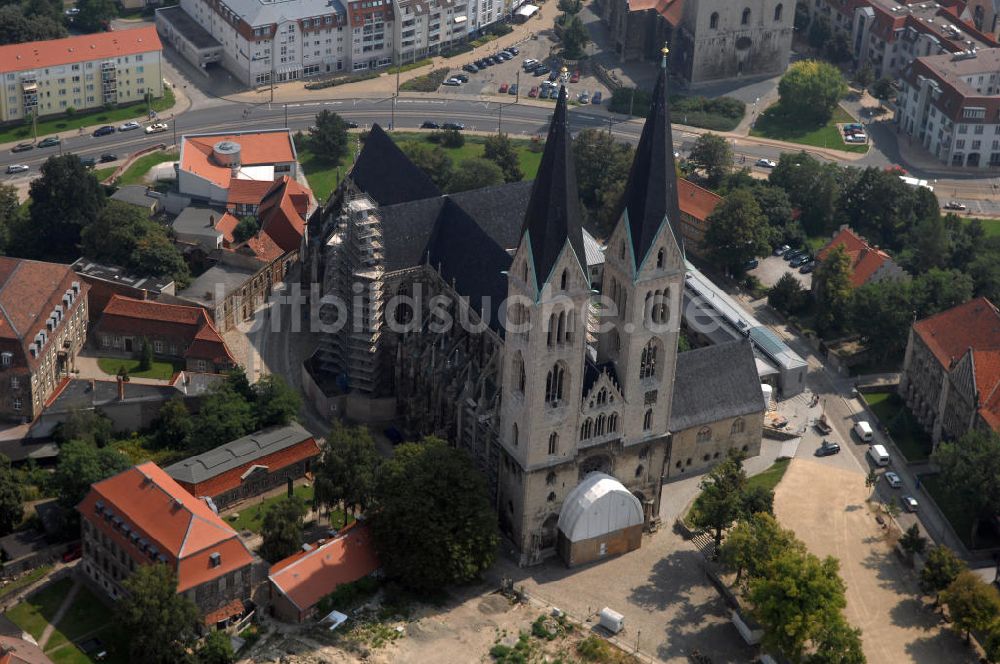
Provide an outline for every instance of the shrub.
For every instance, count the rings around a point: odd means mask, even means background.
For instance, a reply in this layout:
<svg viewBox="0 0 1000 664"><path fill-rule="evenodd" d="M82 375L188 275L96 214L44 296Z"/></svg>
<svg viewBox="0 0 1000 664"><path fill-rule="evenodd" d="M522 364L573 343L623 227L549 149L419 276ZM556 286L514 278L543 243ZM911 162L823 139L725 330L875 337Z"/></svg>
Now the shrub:
<svg viewBox="0 0 1000 664"><path fill-rule="evenodd" d="M369 71L362 74L343 75L325 79L313 81L305 84L305 88L311 90L323 89L349 83L377 78L381 73L374 71Z"/></svg>
<svg viewBox="0 0 1000 664"><path fill-rule="evenodd" d="M446 148L460 148L464 146L465 142L464 136L459 130L450 129L448 130L434 131L427 136L427 140L432 143L438 144Z"/></svg>
<svg viewBox="0 0 1000 664"><path fill-rule="evenodd" d="M371 575L353 582L342 584L331 593L322 598L317 605L318 614L325 615L336 609L341 610L346 607L350 607L362 600L366 599L378 591L381 584L379 580Z"/></svg>
<svg viewBox="0 0 1000 664"><path fill-rule="evenodd" d="M420 92L432 92L436 91L447 77L450 70L449 68L440 68L421 76L416 77L402 83L400 87L401 90Z"/></svg>

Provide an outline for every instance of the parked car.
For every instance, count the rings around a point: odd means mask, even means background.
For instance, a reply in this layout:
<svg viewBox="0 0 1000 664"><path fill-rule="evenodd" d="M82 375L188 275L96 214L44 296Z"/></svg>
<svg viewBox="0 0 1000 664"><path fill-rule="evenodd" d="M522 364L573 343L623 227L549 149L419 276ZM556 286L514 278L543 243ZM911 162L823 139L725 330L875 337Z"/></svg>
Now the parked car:
<svg viewBox="0 0 1000 664"><path fill-rule="evenodd" d="M64 13L65 15L71 17L77 16L81 11L79 8L73 7L65 10Z"/></svg>
<svg viewBox="0 0 1000 664"><path fill-rule="evenodd" d="M548 99L550 96L550 92L556 92L548 87L542 87L539 93L538 98L543 99Z"/></svg>
<svg viewBox="0 0 1000 664"><path fill-rule="evenodd" d="M758 267L759 263L758 259L754 258L744 262L743 267L744 271L752 270Z"/></svg>
<svg viewBox="0 0 1000 664"><path fill-rule="evenodd" d="M789 245L784 244L774 250L773 255L777 256L781 256L787 252L791 249Z"/></svg>
<svg viewBox="0 0 1000 664"><path fill-rule="evenodd" d="M793 249L785 252L782 256L784 260L789 262L806 252L802 249Z"/></svg>
<svg viewBox="0 0 1000 664"><path fill-rule="evenodd" d="M426 129L439 129L441 128L439 124L435 122L431 121L425 121L421 124L421 128Z"/></svg>
<svg viewBox="0 0 1000 664"><path fill-rule="evenodd" d="M107 652L102 641L98 638L94 637L86 640L79 644L79 648L88 656L93 660L101 661L107 658Z"/></svg>
<svg viewBox="0 0 1000 664"><path fill-rule="evenodd" d="M115 161L118 159L118 155L113 153L105 153L100 155L99 162L102 163L107 163Z"/></svg>
<svg viewBox="0 0 1000 664"><path fill-rule="evenodd" d="M599 91L595 91L591 100L591 104L596 105L600 105L602 101L602 93Z"/></svg>
<svg viewBox="0 0 1000 664"><path fill-rule="evenodd" d="M80 158L81 164L86 168L94 168L97 162L96 158L92 157L87 157L83 158Z"/></svg>
<svg viewBox="0 0 1000 664"><path fill-rule="evenodd" d="M834 442L824 440L821 445L816 451L815 456L826 456L838 454L841 450L840 445Z"/></svg>
<svg viewBox="0 0 1000 664"><path fill-rule="evenodd" d="M451 77L443 81L442 85L449 86L461 86L461 81L456 78Z"/></svg>
<svg viewBox="0 0 1000 664"><path fill-rule="evenodd" d="M169 129L168 125L165 123L153 123L145 128L145 134L151 134L165 132Z"/></svg>
<svg viewBox="0 0 1000 664"><path fill-rule="evenodd" d="M904 495L901 499L901 503L904 510L908 512L914 513L918 510L919 504L917 500L912 496L908 495Z"/></svg>
<svg viewBox="0 0 1000 664"><path fill-rule="evenodd" d="M359 128L359 124L356 121L344 120L346 127L350 129L354 129Z"/></svg>
<svg viewBox="0 0 1000 664"><path fill-rule="evenodd" d="M802 274L807 274L813 272L815 268L815 262L811 261L799 267L799 272Z"/></svg>
<svg viewBox="0 0 1000 664"><path fill-rule="evenodd" d="M814 427L820 434L824 436L829 435L834 430L827 420L825 414L822 414L814 423Z"/></svg>
<svg viewBox="0 0 1000 664"><path fill-rule="evenodd" d="M580 78L580 74L579 70L575 70L571 75L570 78L570 82L573 83L578 83Z"/></svg>
<svg viewBox="0 0 1000 664"><path fill-rule="evenodd" d="M813 259L808 254L804 254L797 257L790 262L790 266L794 268L800 267L811 261Z"/></svg>
<svg viewBox="0 0 1000 664"><path fill-rule="evenodd" d="M499 93L504 94L508 91L509 85L507 82L502 82L499 87L498 90Z"/></svg>
<svg viewBox="0 0 1000 664"><path fill-rule="evenodd" d="M884 474L884 478L889 486L892 488L900 488L902 485L901 477L893 471L889 471Z"/></svg>
<svg viewBox="0 0 1000 664"><path fill-rule="evenodd" d="M480 70L484 69L488 66L484 59L480 59L476 61L475 61L474 65Z"/></svg>
<svg viewBox="0 0 1000 664"><path fill-rule="evenodd" d="M456 74L451 78L455 78L463 83L467 83L469 81L469 77L464 74L460 73Z"/></svg>
<svg viewBox="0 0 1000 664"><path fill-rule="evenodd" d="M82 549L81 544L77 543L69 546L62 556L62 562L67 563L71 562L80 558L82 554Z"/></svg>
<svg viewBox="0 0 1000 664"><path fill-rule="evenodd" d="M774 168L778 165L774 161L766 158L761 158L756 161L756 166L764 168Z"/></svg>
<svg viewBox="0 0 1000 664"><path fill-rule="evenodd" d="M20 164L12 164L7 166L6 173L9 174L14 174L26 172L30 170L30 168L28 165Z"/></svg>
<svg viewBox="0 0 1000 664"><path fill-rule="evenodd" d="M61 141L59 137L55 136L51 136L44 139L37 144L37 148L43 148L52 147L60 145Z"/></svg>
<svg viewBox="0 0 1000 664"><path fill-rule="evenodd" d="M518 93L519 88L518 84L513 84L509 87L508 91L508 95L517 95Z"/></svg>
<svg viewBox="0 0 1000 664"><path fill-rule="evenodd" d="M531 86L533 87L529 90L528 95L531 98L535 98L538 96L539 92L539 87L537 86Z"/></svg>
<svg viewBox="0 0 1000 664"><path fill-rule="evenodd" d="M548 67L546 70L548 73L548 80L554 83L559 79L560 73L556 70L548 71ZM536 75L541 75L541 72L536 71Z"/></svg>
<svg viewBox="0 0 1000 664"><path fill-rule="evenodd" d="M460 123L451 122L443 123L442 128L446 130L453 130L460 131L465 129L464 124Z"/></svg>
<svg viewBox="0 0 1000 664"><path fill-rule="evenodd" d="M518 48L514 46L511 46L506 49L507 52L514 56L518 56L520 52Z"/></svg>
<svg viewBox="0 0 1000 664"><path fill-rule="evenodd" d="M590 100L589 92L585 90L578 95L578 99L579 103L584 104L588 104Z"/></svg>
<svg viewBox="0 0 1000 664"><path fill-rule="evenodd" d="M479 68L474 64L470 63L470 64L463 65L462 69L470 73L474 74L478 72Z"/></svg>
<svg viewBox="0 0 1000 664"><path fill-rule="evenodd" d="M122 132L134 130L139 129L141 126L139 122L135 121L128 121L119 126L118 131Z"/></svg>
<svg viewBox="0 0 1000 664"><path fill-rule="evenodd" d="M485 59L490 65L494 65L498 64L503 61L498 58L495 56L489 56Z"/></svg>
<svg viewBox="0 0 1000 664"><path fill-rule="evenodd" d="M548 66L543 64L536 68L535 68L533 72L536 76L540 76L548 74L552 71Z"/></svg>
<svg viewBox="0 0 1000 664"><path fill-rule="evenodd" d="M538 60L531 58L527 58L522 62L522 67L526 70L535 65L540 63Z"/></svg>
<svg viewBox="0 0 1000 664"><path fill-rule="evenodd" d="M11 153L19 153L29 151L35 148L34 144L30 143L19 143L11 149Z"/></svg>
<svg viewBox="0 0 1000 664"><path fill-rule="evenodd" d="M966 205L956 201L948 201L943 207L947 210L965 211L968 207Z"/></svg>
<svg viewBox="0 0 1000 664"><path fill-rule="evenodd" d="M115 132L115 127L111 125L104 125L95 130L92 135L95 137L99 137L114 134Z"/></svg>

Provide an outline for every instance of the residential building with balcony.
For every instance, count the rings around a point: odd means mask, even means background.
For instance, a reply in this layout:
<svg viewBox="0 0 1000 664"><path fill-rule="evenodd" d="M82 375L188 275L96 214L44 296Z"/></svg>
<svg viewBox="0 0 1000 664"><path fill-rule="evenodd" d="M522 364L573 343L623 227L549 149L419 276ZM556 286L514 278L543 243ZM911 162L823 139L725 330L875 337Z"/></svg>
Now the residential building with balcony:
<svg viewBox="0 0 1000 664"><path fill-rule="evenodd" d="M75 365L76 356L85 343L88 323L87 302L88 287L68 265L0 257L0 391L0 418L10 421L32 421L40 414L46 402L63 380L68 378Z"/></svg>
<svg viewBox="0 0 1000 664"><path fill-rule="evenodd" d="M233 76L248 86L265 85L272 81L281 82L350 70L350 41L347 14L339 0L181 0L180 6L187 17L177 16L175 10L168 8L157 10L157 25L162 35L184 55L198 66L207 67L218 62Z"/></svg>
<svg viewBox="0 0 1000 664"><path fill-rule="evenodd" d="M464 41L468 33L468 0L394 0L394 7L398 20L393 21L400 62L413 61L448 50L453 44Z"/></svg>
<svg viewBox="0 0 1000 664"><path fill-rule="evenodd" d="M396 55L394 44L395 16L392 0L356 0L348 2L348 21L351 33L349 44L350 49L351 69L354 72L384 67L392 64Z"/></svg>
<svg viewBox="0 0 1000 664"><path fill-rule="evenodd" d="M944 164L976 168L1000 167L1000 48L919 58L904 71L900 83L895 120L900 131Z"/></svg>
<svg viewBox="0 0 1000 664"><path fill-rule="evenodd" d="M148 91L155 97L163 95L163 82L161 70L162 46L155 29L151 26L120 31L73 36L66 38L0 46L0 75L2 79L2 93L0 97L0 122L22 121L34 114L42 116L64 113L70 108L80 111L104 107L108 104L124 104L142 101Z"/></svg>

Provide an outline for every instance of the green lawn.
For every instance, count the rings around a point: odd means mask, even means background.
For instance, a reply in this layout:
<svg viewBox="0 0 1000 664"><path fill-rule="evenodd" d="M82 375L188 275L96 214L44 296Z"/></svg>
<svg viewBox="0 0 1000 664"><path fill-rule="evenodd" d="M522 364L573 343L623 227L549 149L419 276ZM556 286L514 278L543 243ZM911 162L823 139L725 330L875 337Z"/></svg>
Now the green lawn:
<svg viewBox="0 0 1000 664"><path fill-rule="evenodd" d="M145 155L136 160L132 165L123 172L117 183L120 186L142 184L144 183L144 177L150 169L158 164L166 162L175 161L179 158L179 152L175 151L157 151Z"/></svg>
<svg viewBox="0 0 1000 664"><path fill-rule="evenodd" d="M985 234L987 237L1000 236L1000 219L985 218L977 220L980 222ZM972 222L973 218L963 218L963 222L967 224Z"/></svg>
<svg viewBox="0 0 1000 664"><path fill-rule="evenodd" d="M52 570L52 565L45 565L34 569L23 575L13 582L6 585L0 591L0 598L4 597L18 591L23 588L30 585L43 577Z"/></svg>
<svg viewBox="0 0 1000 664"><path fill-rule="evenodd" d="M177 372L186 368L182 362L174 363L154 360L150 369L142 372L137 371L140 360L132 358L103 357L98 359L98 367L108 375L117 375L120 368L125 367L130 377L169 380Z"/></svg>
<svg viewBox="0 0 1000 664"><path fill-rule="evenodd" d="M73 585L73 580L69 578L64 578L31 595L22 602L16 605L5 613L6 617L37 640L41 635L45 628L60 606L66 594Z"/></svg>
<svg viewBox="0 0 1000 664"><path fill-rule="evenodd" d="M921 476L921 484L932 497L958 536L967 547L972 548L970 539L973 522L973 515L958 501L950 493L939 475ZM985 531L981 524L976 544L979 549L994 548L1000 546L1000 538L993 532Z"/></svg>
<svg viewBox="0 0 1000 664"><path fill-rule="evenodd" d="M298 157L308 183L316 198L321 204L325 202L338 183L339 178L344 177L353 162L354 156L354 138L353 134L349 139L350 147L349 154L336 165L331 165L321 161L311 151L308 147L296 146Z"/></svg>
<svg viewBox="0 0 1000 664"><path fill-rule="evenodd" d="M879 419L881 424L888 427L893 440L908 461L918 461L928 459L932 446L930 438L906 407L901 397L894 392L876 392L862 395L869 406Z"/></svg>
<svg viewBox="0 0 1000 664"><path fill-rule="evenodd" d="M516 149L524 179L529 180L534 179L541 161L542 154L540 150L536 152L531 150L532 142L527 139L512 139L512 143ZM459 148L442 148L449 156L455 166L465 159L483 157L486 136L465 136L465 144ZM400 144L408 142L426 142L426 134L408 133L393 134L393 139Z"/></svg>
<svg viewBox="0 0 1000 664"><path fill-rule="evenodd" d="M244 505L238 512L238 518L234 520L229 517L225 518L226 522L239 532L246 530L260 533L264 515L268 508L285 497L285 492L262 501L255 499L253 503ZM313 486L300 485L294 488L294 495L311 505L314 491Z"/></svg>
<svg viewBox="0 0 1000 664"><path fill-rule="evenodd" d="M757 119L755 126L750 133L754 136L818 147L835 149L848 152L864 153L868 152L868 144L849 144L844 142L836 123L848 123L856 121L847 112L838 106L829 122L821 127L811 124L804 124L783 113L779 105L773 105Z"/></svg>
<svg viewBox="0 0 1000 664"><path fill-rule="evenodd" d="M38 120L37 131L40 139L50 134L86 127L108 124L117 124L127 120L146 117L146 104L142 102L114 108L110 110L97 110L90 112L79 112L70 117L64 116ZM32 129L30 124L19 123L0 128L0 143L23 140L32 137ZM170 88L165 87L163 96L152 101L152 110L159 112L171 108L175 102L174 94Z"/></svg>
<svg viewBox="0 0 1000 664"><path fill-rule="evenodd" d="M108 167L96 169L92 171L93 175L101 182L111 175L116 169L113 165L112 167Z"/></svg>

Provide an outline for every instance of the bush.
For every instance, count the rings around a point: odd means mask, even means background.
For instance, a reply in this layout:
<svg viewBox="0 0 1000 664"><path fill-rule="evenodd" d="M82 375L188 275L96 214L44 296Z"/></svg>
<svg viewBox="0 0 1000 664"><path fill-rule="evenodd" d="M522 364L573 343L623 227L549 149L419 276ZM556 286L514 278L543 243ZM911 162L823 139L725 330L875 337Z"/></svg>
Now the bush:
<svg viewBox="0 0 1000 664"><path fill-rule="evenodd" d="M492 35L497 37L504 36L513 32L513 28L510 24L504 23L493 23L487 27L485 31L487 35Z"/></svg>
<svg viewBox="0 0 1000 664"><path fill-rule="evenodd" d="M420 92L435 92L447 77L450 70L449 68L439 68L429 73L409 80L401 83L400 90Z"/></svg>
<svg viewBox="0 0 1000 664"><path fill-rule="evenodd" d="M434 131L427 136L427 140L432 143L438 144L446 148L460 148L464 146L465 142L464 136L459 130L450 129L448 130Z"/></svg>
<svg viewBox="0 0 1000 664"><path fill-rule="evenodd" d="M445 49L440 52L440 56L447 58L473 51L472 43L464 42L459 44L453 45L450 49Z"/></svg>
<svg viewBox="0 0 1000 664"><path fill-rule="evenodd" d="M373 79L378 77L381 73L374 71L370 71L360 74L344 75L310 82L305 84L305 88L311 90L323 89L349 83Z"/></svg>
<svg viewBox="0 0 1000 664"><path fill-rule="evenodd" d="M628 113L631 107L632 115L641 116L645 116L648 112L651 100L651 93L637 88L618 88L612 92L609 108L612 112L619 113Z"/></svg>
<svg viewBox="0 0 1000 664"><path fill-rule="evenodd" d="M334 610L340 610L351 607L374 594L379 590L381 583L378 579L372 576L368 576L356 581L343 584L337 587L335 591L323 597L317 605L318 615L325 615Z"/></svg>
<svg viewBox="0 0 1000 664"><path fill-rule="evenodd" d="M413 62L403 64L397 67L396 66L390 67L385 71L389 74L395 74L397 70L401 73L432 64L432 58L424 58Z"/></svg>

